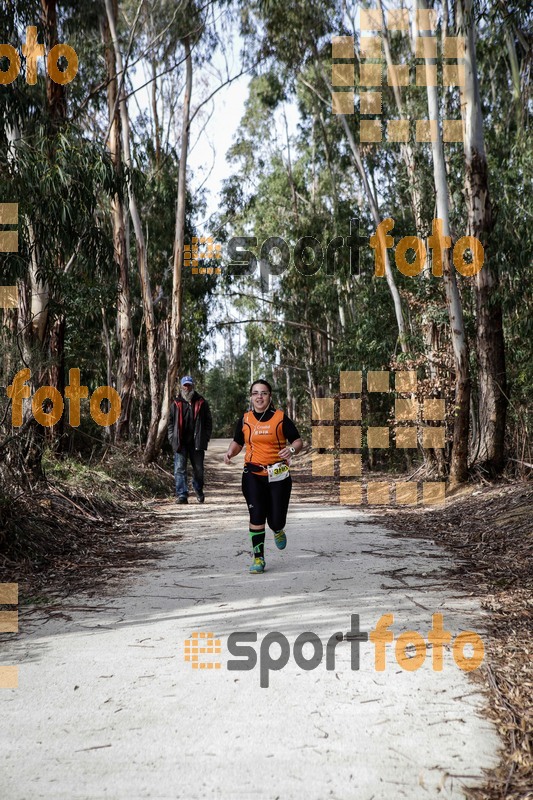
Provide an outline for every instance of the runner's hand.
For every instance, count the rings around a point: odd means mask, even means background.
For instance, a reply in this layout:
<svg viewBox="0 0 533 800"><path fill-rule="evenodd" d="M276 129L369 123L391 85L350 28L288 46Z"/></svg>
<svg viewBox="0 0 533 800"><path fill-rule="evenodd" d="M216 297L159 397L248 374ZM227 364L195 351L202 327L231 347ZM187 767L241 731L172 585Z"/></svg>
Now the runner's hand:
<svg viewBox="0 0 533 800"><path fill-rule="evenodd" d="M227 465L231 465L231 459L228 455L227 453L225 454L224 455L224 463Z"/></svg>
<svg viewBox="0 0 533 800"><path fill-rule="evenodd" d="M281 450L278 453L279 458L283 460L283 459L287 459L291 457L292 454L288 447L286 447Z"/></svg>

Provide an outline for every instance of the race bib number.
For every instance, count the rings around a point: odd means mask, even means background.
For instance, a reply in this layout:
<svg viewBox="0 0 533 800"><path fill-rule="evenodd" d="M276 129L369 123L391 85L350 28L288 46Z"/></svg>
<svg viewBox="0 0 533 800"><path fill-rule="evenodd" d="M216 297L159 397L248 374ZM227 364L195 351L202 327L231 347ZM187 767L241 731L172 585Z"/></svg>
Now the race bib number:
<svg viewBox="0 0 533 800"><path fill-rule="evenodd" d="M289 476L289 467L283 462L278 462L274 464L267 466L268 476L268 482L275 482L283 480Z"/></svg>

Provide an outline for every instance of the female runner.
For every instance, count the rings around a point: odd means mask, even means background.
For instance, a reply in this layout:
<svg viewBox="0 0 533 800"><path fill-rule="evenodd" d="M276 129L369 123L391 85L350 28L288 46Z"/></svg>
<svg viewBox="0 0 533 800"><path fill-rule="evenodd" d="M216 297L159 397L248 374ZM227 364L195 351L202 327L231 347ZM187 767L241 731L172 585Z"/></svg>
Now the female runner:
<svg viewBox="0 0 533 800"><path fill-rule="evenodd" d="M287 539L284 531L292 485L292 481L287 461L290 457L299 453L304 444L292 420L281 410L276 410L272 403L272 388L268 381L262 379L254 382L250 388L251 410L245 413L237 423L233 439L224 458L225 465L246 446L244 469L242 479L242 490L248 506L250 517L249 531L254 555L250 573L263 573L265 569L264 548L266 521L273 531L276 546L281 550L286 547Z"/></svg>

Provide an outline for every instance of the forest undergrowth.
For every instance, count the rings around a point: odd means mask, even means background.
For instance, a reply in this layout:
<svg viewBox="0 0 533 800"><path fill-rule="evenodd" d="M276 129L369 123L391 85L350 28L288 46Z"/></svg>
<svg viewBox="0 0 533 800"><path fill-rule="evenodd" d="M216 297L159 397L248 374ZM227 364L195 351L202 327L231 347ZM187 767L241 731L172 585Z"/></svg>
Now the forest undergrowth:
<svg viewBox="0 0 533 800"><path fill-rule="evenodd" d="M531 788L533 750L532 746L533 716L531 700L533 696L533 662L530 643L533 614L533 540L532 524L533 484L527 481L495 483L479 482L467 485L448 497L444 508L411 511L396 509L394 514L385 514L384 523L402 535L427 538L428 534L438 543L451 550L453 555L452 581L479 598L482 608L486 610L485 660L477 677L487 694L487 714L496 726L504 744L499 766L488 773L484 787L469 790L468 796L474 800L531 800L533 793Z"/></svg>
<svg viewBox="0 0 533 800"><path fill-rule="evenodd" d="M43 478L29 488L4 487L0 492L0 581L18 582L22 604L46 603L49 599L79 591L98 588L115 575L142 566L162 554L163 533L153 511L154 503L173 492L173 478L166 465L159 463L143 466L139 452L130 446L110 446L93 450L89 456L68 456L59 458L47 452L43 460Z"/></svg>
<svg viewBox="0 0 533 800"><path fill-rule="evenodd" d="M504 742L499 767L487 773L485 786L468 790L472 800L531 800L533 662L529 645L533 611L533 534L531 530L533 482L510 475L492 483L477 473L470 482L448 492L444 507L395 508L375 506L371 510L396 536L431 539L452 552L453 565L450 580L478 599L487 612L484 665L474 676L487 695L486 711ZM180 537L154 509L173 494L173 480L167 460L143 466L138 450L130 446L93 449L90 455L59 458L48 452L43 461L43 478L31 490L0 491L0 581L19 582L21 605L39 605L53 609L57 600L78 592L100 592L110 580L125 576L165 555L165 543ZM310 503L338 502L338 481L334 478L314 478L311 474L311 450L306 449L295 465L294 499ZM208 480L214 491L222 478L216 469L209 468ZM372 479L384 478L382 473L368 474Z"/></svg>
<svg viewBox="0 0 533 800"><path fill-rule="evenodd" d="M503 743L500 761L497 768L487 773L484 785L467 791L471 800L532 800L533 730L533 662L530 643L533 615L533 482L510 466L506 474L498 481L488 481L479 469L474 471L469 482L447 492L444 506L393 507L387 506L353 506L371 513L398 537L431 539L451 553L452 566L448 579L460 589L477 598L486 613L485 660L480 670L472 674L486 694L486 713L496 726ZM338 478L312 477L310 449L298 461L294 492L297 500L314 503L338 502ZM365 471L365 480L384 480L384 473ZM420 467L416 467L410 478L421 480ZM394 477L387 471L387 479Z"/></svg>

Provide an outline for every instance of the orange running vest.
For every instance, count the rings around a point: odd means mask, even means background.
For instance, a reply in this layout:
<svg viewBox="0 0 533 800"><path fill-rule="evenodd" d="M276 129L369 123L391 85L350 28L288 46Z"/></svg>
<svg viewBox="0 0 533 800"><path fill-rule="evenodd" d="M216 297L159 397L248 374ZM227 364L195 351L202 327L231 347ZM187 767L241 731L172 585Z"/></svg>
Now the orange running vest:
<svg viewBox="0 0 533 800"><path fill-rule="evenodd" d="M278 453L286 444L286 439L282 427L284 414L283 410L276 410L273 416L267 421L259 422L251 410L243 415L243 433L246 446L245 463L251 463L261 465L265 467L280 461ZM265 469L264 472L259 474L267 474Z"/></svg>

